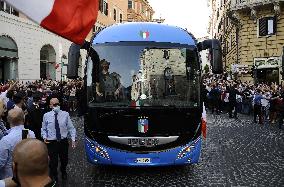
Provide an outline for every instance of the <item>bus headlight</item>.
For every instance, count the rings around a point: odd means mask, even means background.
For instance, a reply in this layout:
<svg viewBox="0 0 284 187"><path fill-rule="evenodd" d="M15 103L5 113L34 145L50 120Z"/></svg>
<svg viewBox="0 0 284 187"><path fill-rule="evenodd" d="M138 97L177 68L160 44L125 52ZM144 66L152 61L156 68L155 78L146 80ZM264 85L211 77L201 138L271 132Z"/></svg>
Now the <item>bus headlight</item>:
<svg viewBox="0 0 284 187"><path fill-rule="evenodd" d="M108 160L110 160L109 154L107 152L104 148L98 145L96 145L95 148L95 152L102 157Z"/></svg>
<svg viewBox="0 0 284 187"><path fill-rule="evenodd" d="M90 141L90 140L87 139L87 141L89 144L91 151L103 158L109 160L110 160L109 154L108 153L106 149L99 145L95 143Z"/></svg>
<svg viewBox="0 0 284 187"><path fill-rule="evenodd" d="M196 146L200 140L200 137L197 138L197 139L192 142L191 143L191 144L186 146L182 148L180 152L178 153L177 158L177 159L181 159L187 156L188 153L194 151L194 150ZM191 159L189 159L188 161L190 164L191 160Z"/></svg>
<svg viewBox="0 0 284 187"><path fill-rule="evenodd" d="M187 154L188 153L194 149L194 146L190 145L185 147L178 153L177 158L177 159L181 159L185 157Z"/></svg>

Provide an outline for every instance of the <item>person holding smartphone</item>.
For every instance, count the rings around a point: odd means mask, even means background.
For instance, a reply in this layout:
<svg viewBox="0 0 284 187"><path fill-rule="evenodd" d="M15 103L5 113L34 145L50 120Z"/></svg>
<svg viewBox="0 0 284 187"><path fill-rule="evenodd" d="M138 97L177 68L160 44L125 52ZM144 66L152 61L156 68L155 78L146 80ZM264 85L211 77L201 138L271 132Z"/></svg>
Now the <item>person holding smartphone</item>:
<svg viewBox="0 0 284 187"><path fill-rule="evenodd" d="M25 122L24 114L23 110L19 108L14 108L14 109L9 110L7 119L9 123L11 128L9 133L0 140L0 180L6 178L11 177L13 176L12 169L12 156L11 156L15 146L19 142L23 139L23 130L25 135L24 120ZM28 129L27 135L25 138L35 138L35 135L33 131L29 130Z"/></svg>

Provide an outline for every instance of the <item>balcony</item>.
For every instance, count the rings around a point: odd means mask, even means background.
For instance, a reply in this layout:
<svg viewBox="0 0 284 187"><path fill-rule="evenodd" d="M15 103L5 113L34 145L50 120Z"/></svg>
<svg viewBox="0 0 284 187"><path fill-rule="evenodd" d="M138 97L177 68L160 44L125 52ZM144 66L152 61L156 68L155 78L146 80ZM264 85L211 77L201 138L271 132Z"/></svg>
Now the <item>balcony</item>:
<svg viewBox="0 0 284 187"><path fill-rule="evenodd" d="M231 10L238 10L250 8L259 6L264 5L277 3L282 2L284 2L284 0L231 0Z"/></svg>

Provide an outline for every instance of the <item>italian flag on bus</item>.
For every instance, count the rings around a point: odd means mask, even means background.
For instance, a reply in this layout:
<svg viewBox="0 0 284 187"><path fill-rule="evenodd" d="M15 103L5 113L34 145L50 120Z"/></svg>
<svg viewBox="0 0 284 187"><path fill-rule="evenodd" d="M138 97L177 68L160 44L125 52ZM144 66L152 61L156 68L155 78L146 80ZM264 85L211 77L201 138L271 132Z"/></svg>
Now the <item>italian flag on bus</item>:
<svg viewBox="0 0 284 187"><path fill-rule="evenodd" d="M131 101L130 106L135 108L138 107L143 106L144 103L143 100L139 99L135 100L137 101L133 100Z"/></svg>
<svg viewBox="0 0 284 187"><path fill-rule="evenodd" d="M4 0L16 9L24 14L32 20L40 25L44 28L65 38L77 44L82 45L86 37L90 31L92 29L97 18L98 10L98 0Z"/></svg>
<svg viewBox="0 0 284 187"><path fill-rule="evenodd" d="M203 104L203 109L201 121L201 131L204 138L206 138L207 129L206 125L207 126L206 111L204 103Z"/></svg>

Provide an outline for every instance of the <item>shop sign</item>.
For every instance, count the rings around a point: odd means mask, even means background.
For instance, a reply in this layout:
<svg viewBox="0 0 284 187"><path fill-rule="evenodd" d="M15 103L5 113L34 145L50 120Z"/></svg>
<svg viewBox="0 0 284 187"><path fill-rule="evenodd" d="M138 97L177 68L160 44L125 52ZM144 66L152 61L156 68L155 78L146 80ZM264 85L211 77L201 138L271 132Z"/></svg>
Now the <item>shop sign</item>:
<svg viewBox="0 0 284 187"><path fill-rule="evenodd" d="M280 66L281 64L281 58L279 57L270 57L268 58L255 58L254 60L254 64L257 69L268 68L276 68Z"/></svg>

